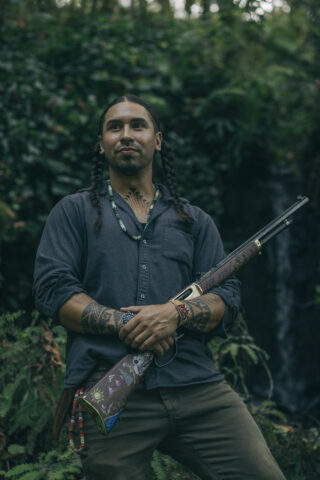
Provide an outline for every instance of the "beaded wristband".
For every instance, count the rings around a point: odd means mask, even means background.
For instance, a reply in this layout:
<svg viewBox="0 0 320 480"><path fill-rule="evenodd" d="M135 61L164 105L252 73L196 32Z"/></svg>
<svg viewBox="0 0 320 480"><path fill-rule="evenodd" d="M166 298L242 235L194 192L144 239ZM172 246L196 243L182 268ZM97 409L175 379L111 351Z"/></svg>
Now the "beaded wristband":
<svg viewBox="0 0 320 480"><path fill-rule="evenodd" d="M178 327L184 324L188 320L188 316L190 313L190 311L186 304L181 301L177 300L170 300L169 302L173 304L175 306L178 313L179 314Z"/></svg>

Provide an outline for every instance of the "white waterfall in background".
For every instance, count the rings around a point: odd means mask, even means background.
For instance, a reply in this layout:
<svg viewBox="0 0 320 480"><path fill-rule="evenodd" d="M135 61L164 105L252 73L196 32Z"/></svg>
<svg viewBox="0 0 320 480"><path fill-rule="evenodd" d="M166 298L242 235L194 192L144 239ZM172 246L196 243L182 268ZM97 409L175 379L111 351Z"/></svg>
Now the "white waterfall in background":
<svg viewBox="0 0 320 480"><path fill-rule="evenodd" d="M291 411L295 411L299 402L299 395L301 386L294 374L295 339L292 321L293 317L294 291L294 272L290 256L290 248L292 240L292 228L291 226L274 239L275 244L271 254L272 258L272 269L275 280L274 290L275 296L274 301L275 305L273 318L271 319L278 344L274 346L274 351L277 355L279 359L279 365L277 370L274 374L275 390L278 402L279 402ZM283 171L277 171L272 183L273 203L274 215L276 216L285 210L292 201L287 192L287 185L283 178L287 172Z"/></svg>

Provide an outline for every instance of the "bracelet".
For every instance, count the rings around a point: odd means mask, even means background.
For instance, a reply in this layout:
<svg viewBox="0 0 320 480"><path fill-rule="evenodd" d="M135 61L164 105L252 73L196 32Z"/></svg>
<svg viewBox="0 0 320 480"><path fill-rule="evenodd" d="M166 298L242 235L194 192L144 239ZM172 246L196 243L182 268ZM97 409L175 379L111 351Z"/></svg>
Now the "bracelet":
<svg viewBox="0 0 320 480"><path fill-rule="evenodd" d="M129 311L123 314L120 320L116 321L116 333L119 335L120 330L136 315L133 312Z"/></svg>
<svg viewBox="0 0 320 480"><path fill-rule="evenodd" d="M190 311L187 305L181 301L177 300L170 300L169 302L173 304L175 306L178 313L179 314L178 327L184 324L188 320L188 316L190 313Z"/></svg>

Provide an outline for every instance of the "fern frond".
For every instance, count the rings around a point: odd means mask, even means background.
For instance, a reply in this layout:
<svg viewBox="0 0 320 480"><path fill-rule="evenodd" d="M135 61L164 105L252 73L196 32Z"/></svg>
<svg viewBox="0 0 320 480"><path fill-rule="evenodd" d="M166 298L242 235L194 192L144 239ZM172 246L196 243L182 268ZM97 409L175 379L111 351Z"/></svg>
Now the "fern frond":
<svg viewBox="0 0 320 480"><path fill-rule="evenodd" d="M10 409L12 405L14 396L18 388L21 388L21 386L25 381L25 374L23 371L21 374L17 376L13 382L8 384L4 389L0 397L1 406L0 407L0 415L1 417L5 417Z"/></svg>
<svg viewBox="0 0 320 480"><path fill-rule="evenodd" d="M5 473L4 477L5 479L10 478L14 478L15 476L19 476L19 475L30 471L34 469L34 465L32 464L28 464L24 463L14 467L7 472Z"/></svg>

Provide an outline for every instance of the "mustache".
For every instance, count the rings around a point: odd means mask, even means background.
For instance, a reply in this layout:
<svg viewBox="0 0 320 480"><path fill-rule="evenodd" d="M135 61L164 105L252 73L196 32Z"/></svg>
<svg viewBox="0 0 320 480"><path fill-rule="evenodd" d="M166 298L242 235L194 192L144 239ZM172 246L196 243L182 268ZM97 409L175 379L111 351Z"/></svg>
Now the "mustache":
<svg viewBox="0 0 320 480"><path fill-rule="evenodd" d="M129 145L122 145L116 149L116 152L119 152L123 150L131 149L139 152L141 149L138 147L132 144L127 144Z"/></svg>

